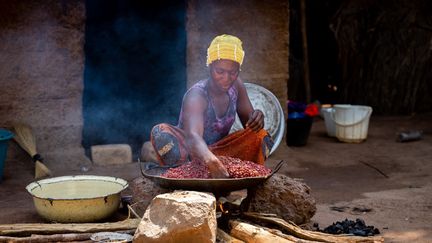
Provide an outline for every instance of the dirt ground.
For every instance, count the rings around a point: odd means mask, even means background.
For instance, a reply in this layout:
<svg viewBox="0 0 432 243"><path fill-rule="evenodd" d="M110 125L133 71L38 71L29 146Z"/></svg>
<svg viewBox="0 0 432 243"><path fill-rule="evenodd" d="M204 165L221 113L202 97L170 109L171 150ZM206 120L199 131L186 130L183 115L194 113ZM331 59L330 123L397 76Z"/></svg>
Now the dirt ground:
<svg viewBox="0 0 432 243"><path fill-rule="evenodd" d="M398 117L371 117L367 141L360 144L351 144L339 142L334 138L327 137L323 120L319 118L315 120L307 145L302 147L287 147L284 140L268 161L268 166L272 168L281 158L288 163L279 171L294 178L300 178L311 187L312 193L317 202L317 213L312 219L321 229L337 221L361 218L369 225L377 227L387 242L432 242L432 171L432 114ZM25 186L34 180L33 175L34 169L26 157L6 161L4 177L0 185L0 224L43 222L34 209L31 197L25 190ZM87 174L118 176L130 181L140 175L137 163L133 163L126 166L91 167ZM397 132L411 129L424 130L423 140L405 143L395 142ZM56 175L84 174L77 168L65 170L60 167L54 171Z"/></svg>

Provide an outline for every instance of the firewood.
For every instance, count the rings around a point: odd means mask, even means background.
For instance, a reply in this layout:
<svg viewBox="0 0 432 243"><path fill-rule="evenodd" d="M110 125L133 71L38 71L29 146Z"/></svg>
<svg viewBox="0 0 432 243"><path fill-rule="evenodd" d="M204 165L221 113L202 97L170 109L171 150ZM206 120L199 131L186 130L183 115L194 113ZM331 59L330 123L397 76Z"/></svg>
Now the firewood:
<svg viewBox="0 0 432 243"><path fill-rule="evenodd" d="M132 218L117 222L105 223L77 223L59 224L55 223L51 224L35 224L31 223L27 224L4 224L0 225L0 236L28 236L32 234L55 234L78 233L87 233L107 231L118 231L133 230L137 228L140 222L140 219Z"/></svg>
<svg viewBox="0 0 432 243"><path fill-rule="evenodd" d="M384 242L384 238L380 236L369 237L365 237L344 235L336 235L328 234L320 232L305 230L292 223L276 217L263 215L259 213L245 212L244 215L248 220L258 221L275 224L291 234L296 237L302 239L314 241L328 242L343 243L377 243Z"/></svg>
<svg viewBox="0 0 432 243"><path fill-rule="evenodd" d="M52 242L65 242L78 241L89 240L91 236L94 233L74 233L70 234L64 234L42 235L33 235L26 237L18 237L0 236L0 242L18 242L22 243L27 242L35 243Z"/></svg>
<svg viewBox="0 0 432 243"><path fill-rule="evenodd" d="M29 242L33 243L56 242L71 242L76 241L78 242L89 241L93 242L90 240L91 236L95 233L71 233L69 234L58 234L46 235L32 234L31 236L23 237L0 236L0 242L17 242L22 243ZM121 233L134 234L135 230L134 228L134 230L122 231L118 233Z"/></svg>
<svg viewBox="0 0 432 243"><path fill-rule="evenodd" d="M282 231L276 229L266 228L268 227L259 226L261 227L273 234L274 234L283 238L286 239L293 241L297 243L323 243L320 241L315 241L300 239L295 237L291 235L289 235L282 233Z"/></svg>
<svg viewBox="0 0 432 243"><path fill-rule="evenodd" d="M217 229L217 238L216 236L217 241L225 243L244 243L244 241L238 239L230 235L224 231L218 228Z"/></svg>
<svg viewBox="0 0 432 243"><path fill-rule="evenodd" d="M230 220L229 223L231 229L229 234L235 237L248 243L295 243L296 241L289 240L273 234L261 227L254 226L254 225L239 221L235 220Z"/></svg>

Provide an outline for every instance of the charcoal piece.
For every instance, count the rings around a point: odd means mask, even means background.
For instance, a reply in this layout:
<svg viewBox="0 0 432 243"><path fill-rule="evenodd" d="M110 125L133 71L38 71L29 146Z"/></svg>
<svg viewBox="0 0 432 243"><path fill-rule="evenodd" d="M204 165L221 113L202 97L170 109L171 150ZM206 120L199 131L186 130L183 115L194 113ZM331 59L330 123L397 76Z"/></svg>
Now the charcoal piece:
<svg viewBox="0 0 432 243"><path fill-rule="evenodd" d="M322 232L332 234L350 234L358 236L374 236L372 235L380 234L379 230L373 226L368 226L366 225L364 220L362 219L357 218L355 221L346 219L344 221L340 221L336 222L329 226L323 229Z"/></svg>
<svg viewBox="0 0 432 243"><path fill-rule="evenodd" d="M335 206L331 206L330 209L334 211L341 212L346 212L344 211L350 207L344 206L339 206L341 207Z"/></svg>

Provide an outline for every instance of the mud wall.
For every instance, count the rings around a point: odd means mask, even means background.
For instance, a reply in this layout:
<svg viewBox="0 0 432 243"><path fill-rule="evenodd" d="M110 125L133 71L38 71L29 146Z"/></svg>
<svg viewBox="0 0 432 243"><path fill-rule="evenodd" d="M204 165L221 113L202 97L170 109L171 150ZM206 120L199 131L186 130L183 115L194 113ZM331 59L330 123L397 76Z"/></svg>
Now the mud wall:
<svg viewBox="0 0 432 243"><path fill-rule="evenodd" d="M242 40L245 57L240 76L244 81L259 84L273 92L278 98L284 109L287 96L287 84L289 76L288 67L288 54L289 36L288 30L289 22L289 11L288 1L278 1L274 0L268 1L249 0L231 1L189 0L188 4L187 21L187 72L188 86L203 78L207 77L206 58L206 49L214 37L221 34L231 34L237 36Z"/></svg>
<svg viewBox="0 0 432 243"><path fill-rule="evenodd" d="M73 161L85 159L81 148L82 120L82 111L81 107L83 83L84 57L83 49L84 43L85 11L84 1L53 1L1 1L0 6L0 108L0 127L10 127L13 122L23 122L29 124L33 128L36 139L37 148L47 161L61 161L68 163L69 153L74 155Z"/></svg>

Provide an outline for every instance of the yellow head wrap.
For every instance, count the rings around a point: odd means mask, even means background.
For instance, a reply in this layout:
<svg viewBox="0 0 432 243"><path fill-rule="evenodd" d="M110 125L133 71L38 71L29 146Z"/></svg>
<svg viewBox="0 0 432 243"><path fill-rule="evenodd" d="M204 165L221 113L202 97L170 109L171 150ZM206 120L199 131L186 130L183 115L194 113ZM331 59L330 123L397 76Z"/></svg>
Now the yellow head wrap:
<svg viewBox="0 0 432 243"><path fill-rule="evenodd" d="M214 38L207 50L207 66L216 60L225 59L231 60L237 62L241 65L245 54L242 47L242 43L240 39L234 36L230 35L223 34Z"/></svg>

